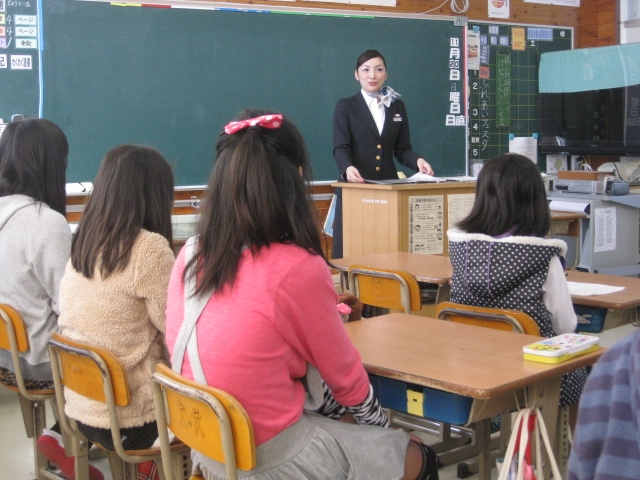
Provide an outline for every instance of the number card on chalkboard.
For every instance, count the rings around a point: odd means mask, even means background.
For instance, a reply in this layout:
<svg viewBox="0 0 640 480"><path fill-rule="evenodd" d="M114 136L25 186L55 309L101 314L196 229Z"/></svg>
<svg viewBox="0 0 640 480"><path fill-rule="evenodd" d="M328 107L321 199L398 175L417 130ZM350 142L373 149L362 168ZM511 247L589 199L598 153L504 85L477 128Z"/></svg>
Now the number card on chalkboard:
<svg viewBox="0 0 640 480"><path fill-rule="evenodd" d="M530 27L474 23L469 25L469 29L477 29L480 37L480 69L470 71L469 152L469 162L473 167L472 171L477 173L481 164L490 157L509 152L509 136L522 137L530 137L538 132L538 69L540 54L547 52L572 49L573 28ZM546 169L546 165L540 165L542 169Z"/></svg>

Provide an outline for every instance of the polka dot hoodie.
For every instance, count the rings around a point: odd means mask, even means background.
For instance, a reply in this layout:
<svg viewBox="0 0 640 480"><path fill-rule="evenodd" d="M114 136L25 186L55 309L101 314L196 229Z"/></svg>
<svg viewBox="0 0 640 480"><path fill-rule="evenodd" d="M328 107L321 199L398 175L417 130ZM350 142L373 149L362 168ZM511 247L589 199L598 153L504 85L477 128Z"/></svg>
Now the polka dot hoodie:
<svg viewBox="0 0 640 480"><path fill-rule="evenodd" d="M551 259L555 256L563 256L566 252L566 243L560 240L535 237L513 236L502 238L494 238L486 235L465 233L458 230L447 231L449 242L449 252L453 273L450 298L453 302L475 306L519 310L529 314L538 324L542 336L550 337L557 335L552 326L551 316L544 303L542 287L546 280ZM571 404L578 400L586 378L586 371L579 370L563 378L561 397L561 405Z"/></svg>

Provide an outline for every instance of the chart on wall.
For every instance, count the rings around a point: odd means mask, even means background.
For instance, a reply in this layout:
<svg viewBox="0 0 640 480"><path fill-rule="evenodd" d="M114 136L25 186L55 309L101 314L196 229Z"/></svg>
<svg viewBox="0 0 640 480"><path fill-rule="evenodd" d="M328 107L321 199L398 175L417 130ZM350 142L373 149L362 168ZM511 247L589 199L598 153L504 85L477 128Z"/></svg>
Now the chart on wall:
<svg viewBox="0 0 640 480"><path fill-rule="evenodd" d="M469 83L470 87L469 110L469 174L477 175L484 162L493 156L516 150L528 156L534 161L540 161L543 171L547 166L537 156L538 102L538 69L540 54L548 52L572 49L573 28L471 23L469 27ZM477 61L471 61L475 55Z"/></svg>

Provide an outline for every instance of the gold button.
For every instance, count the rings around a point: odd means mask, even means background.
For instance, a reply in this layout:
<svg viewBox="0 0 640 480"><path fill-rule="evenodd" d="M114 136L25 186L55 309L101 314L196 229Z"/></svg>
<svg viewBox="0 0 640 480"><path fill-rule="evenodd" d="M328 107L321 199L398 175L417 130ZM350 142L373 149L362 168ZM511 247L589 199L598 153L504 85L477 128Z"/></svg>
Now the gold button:
<svg viewBox="0 0 640 480"><path fill-rule="evenodd" d="M377 147L379 149L383 148L382 147L382 145L378 144Z"/></svg>
<svg viewBox="0 0 640 480"><path fill-rule="evenodd" d="M380 160L382 158L380 156L376 156L376 160Z"/></svg>
<svg viewBox="0 0 640 480"><path fill-rule="evenodd" d="M376 168L376 171L379 171L380 169L380 168L378 165Z"/></svg>

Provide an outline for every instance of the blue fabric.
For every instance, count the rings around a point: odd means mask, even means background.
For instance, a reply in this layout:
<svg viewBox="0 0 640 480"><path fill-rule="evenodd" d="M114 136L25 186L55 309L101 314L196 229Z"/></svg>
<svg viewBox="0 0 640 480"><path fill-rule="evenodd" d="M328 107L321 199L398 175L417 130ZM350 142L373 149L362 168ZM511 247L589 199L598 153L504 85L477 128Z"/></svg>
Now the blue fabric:
<svg viewBox="0 0 640 480"><path fill-rule="evenodd" d="M614 88L640 84L640 43L552 52L542 54L539 67L539 93L563 93Z"/></svg>
<svg viewBox="0 0 640 480"><path fill-rule="evenodd" d="M635 332L617 343L605 353L595 366L587 382L581 398L577 424L569 464L568 480L614 480L637 479L640 475L640 332Z"/></svg>

